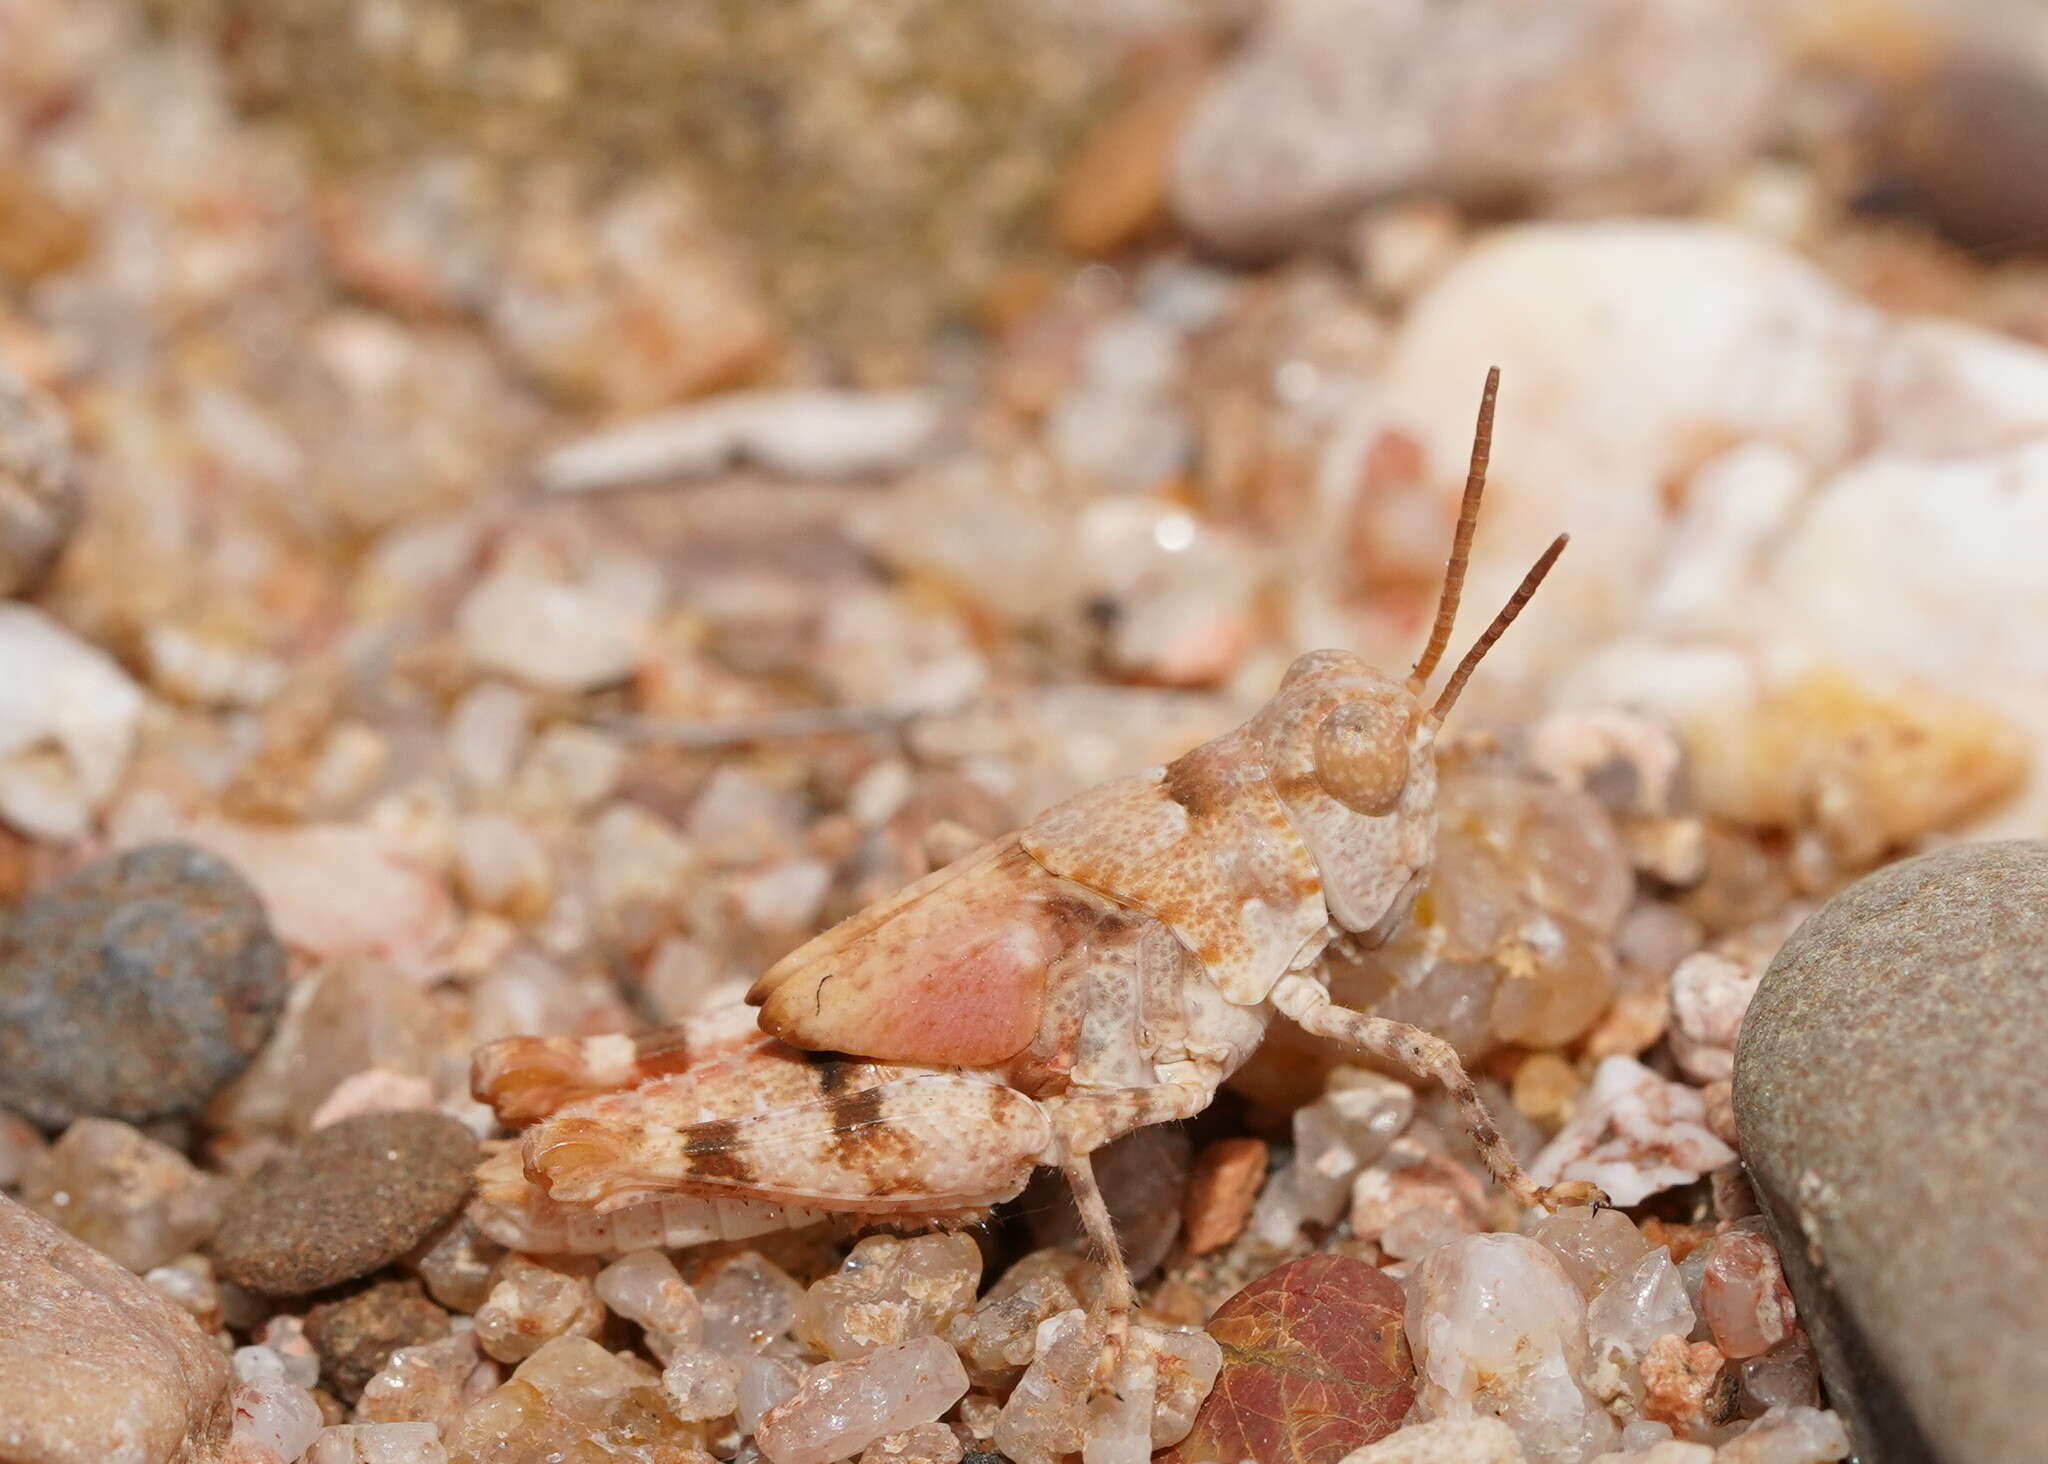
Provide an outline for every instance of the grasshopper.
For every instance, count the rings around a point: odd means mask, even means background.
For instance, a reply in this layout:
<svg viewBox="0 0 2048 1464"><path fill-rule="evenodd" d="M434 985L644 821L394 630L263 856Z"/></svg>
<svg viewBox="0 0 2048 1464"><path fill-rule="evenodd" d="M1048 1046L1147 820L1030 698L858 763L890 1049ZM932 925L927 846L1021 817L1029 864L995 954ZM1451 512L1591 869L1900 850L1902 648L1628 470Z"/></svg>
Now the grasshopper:
<svg viewBox="0 0 2048 1464"><path fill-rule="evenodd" d="M1335 941L1377 945L1403 920L1434 855L1437 732L1473 671L1532 596L1567 542L1559 535L1428 704L1424 691L1449 646L1488 464L1499 373L1488 375L1451 553L1431 633L1414 669L1396 681L1343 650L1314 651L1292 663L1275 697L1240 727L1170 762L1091 789L828 930L770 967L746 997L760 1012L750 1045L706 1044L693 1059L691 1035L569 1043L526 1038L480 1050L474 1086L509 1119L536 1119L522 1139L524 1178L555 1212L638 1213L659 1197L683 1195L931 1224L972 1218L1019 1192L1036 1166L1058 1166L1070 1183L1087 1235L1105 1263L1103 1335L1121 1340L1135 1300L1090 1155L1132 1129L1195 1116L1256 1047L1275 1015L1444 1084L1492 1173L1525 1206L1598 1199L1584 1185L1539 1190L1509 1151L1450 1044L1422 1030L1333 1004L1318 962ZM607 1058L593 1044L629 1042ZM517 1179L497 1192L518 1201Z"/></svg>

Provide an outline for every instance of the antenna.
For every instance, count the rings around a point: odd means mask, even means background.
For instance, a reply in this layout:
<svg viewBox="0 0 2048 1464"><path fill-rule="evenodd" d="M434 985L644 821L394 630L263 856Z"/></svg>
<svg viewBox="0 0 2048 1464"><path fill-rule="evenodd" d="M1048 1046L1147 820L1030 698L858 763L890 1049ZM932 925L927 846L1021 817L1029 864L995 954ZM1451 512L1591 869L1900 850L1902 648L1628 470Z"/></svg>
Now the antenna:
<svg viewBox="0 0 2048 1464"><path fill-rule="evenodd" d="M1518 616L1532 597L1568 543L1569 535L1561 533L1543 553L1524 577L1516 590L1485 631L1460 662L1431 709L1431 722L1439 724L1455 702L1464 685L1486 654Z"/></svg>
<svg viewBox="0 0 2048 1464"><path fill-rule="evenodd" d="M1499 374L1498 366L1488 370L1477 421L1470 463L1445 578L1429 640L1407 681L1411 690L1419 691L1434 671L1446 649L1458 610L1489 461Z"/></svg>

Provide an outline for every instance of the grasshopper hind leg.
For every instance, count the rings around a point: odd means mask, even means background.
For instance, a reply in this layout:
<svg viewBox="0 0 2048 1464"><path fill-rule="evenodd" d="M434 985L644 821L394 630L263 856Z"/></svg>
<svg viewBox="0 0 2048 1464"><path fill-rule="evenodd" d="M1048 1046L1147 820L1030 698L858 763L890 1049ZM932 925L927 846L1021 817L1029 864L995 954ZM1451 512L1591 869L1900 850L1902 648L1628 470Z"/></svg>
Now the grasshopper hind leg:
<svg viewBox="0 0 2048 1464"><path fill-rule="evenodd" d="M1458 1107L1467 1130L1492 1176L1525 1207L1555 1210L1562 1206L1607 1203L1599 1189L1577 1181L1544 1188L1535 1184L1507 1144L1450 1043L1417 1027L1335 1005L1322 984L1299 974L1284 979L1272 992L1274 1006L1310 1034L1339 1041L1403 1066L1415 1075L1441 1083Z"/></svg>

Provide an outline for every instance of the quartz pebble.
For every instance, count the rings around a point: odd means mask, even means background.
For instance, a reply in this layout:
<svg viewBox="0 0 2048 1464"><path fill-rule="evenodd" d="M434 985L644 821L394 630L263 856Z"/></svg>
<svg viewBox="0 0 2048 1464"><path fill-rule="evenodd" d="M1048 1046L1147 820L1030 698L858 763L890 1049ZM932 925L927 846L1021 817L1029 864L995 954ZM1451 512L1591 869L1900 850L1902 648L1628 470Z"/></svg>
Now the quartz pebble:
<svg viewBox="0 0 2048 1464"><path fill-rule="evenodd" d="M215 1278L211 1262L202 1255L190 1254L164 1265L152 1268L143 1275L145 1282L191 1316L209 1333L219 1330L224 1320L224 1300L221 1287Z"/></svg>
<svg viewBox="0 0 2048 1464"><path fill-rule="evenodd" d="M1630 1206L1659 1191L1690 1182L1736 1159L1735 1153L1707 1127L1706 1104L1698 1090L1663 1079L1634 1059L1616 1054L1602 1059L1581 1109L1532 1163L1530 1173L1540 1185L1568 1179L1595 1183L1617 1205Z"/></svg>
<svg viewBox="0 0 2048 1464"><path fill-rule="evenodd" d="M1797 1406L1818 1407L1820 1400L1818 1385L1818 1361L1803 1337L1795 1337L1765 1355L1744 1360L1739 1369L1739 1405L1745 1417L1757 1418L1774 1408Z"/></svg>
<svg viewBox="0 0 2048 1464"><path fill-rule="evenodd" d="M1404 1135L1377 1161L1358 1174L1351 1188L1349 1217L1354 1237L1375 1242L1394 1259L1416 1259L1450 1240L1485 1228L1486 1202L1484 1186L1473 1173L1416 1138Z"/></svg>
<svg viewBox="0 0 2048 1464"><path fill-rule="evenodd" d="M447 1464L448 1456L434 1424L400 1422L323 1428L304 1459L303 1464Z"/></svg>
<svg viewBox="0 0 2048 1464"><path fill-rule="evenodd" d="M558 1338L595 1337L603 1325L606 1311L597 1296L590 1263L564 1257L551 1262L515 1253L505 1258L489 1296L475 1314L476 1333L485 1352L502 1362L515 1362L535 1355L544 1345Z"/></svg>
<svg viewBox="0 0 2048 1464"><path fill-rule="evenodd" d="M44 580L71 538L82 516L84 497L66 425L57 404L27 383L8 361L0 357L0 597L12 597L32 589Z"/></svg>
<svg viewBox="0 0 2048 1464"><path fill-rule="evenodd" d="M238 1347L232 1361L236 1372L236 1425L229 1443L229 1459L238 1464L290 1464L309 1449L323 1424L318 1402L298 1379L289 1362L266 1347Z"/></svg>
<svg viewBox="0 0 2048 1464"><path fill-rule="evenodd" d="M726 1354L698 1346L682 1345L672 1347L662 1374L662 1385L678 1418L687 1421L705 1421L729 1417L738 1410L740 1370Z"/></svg>
<svg viewBox="0 0 2048 1464"><path fill-rule="evenodd" d="M1670 1425L1681 1436L1697 1435L1724 1421L1731 1409L1733 1391L1724 1384L1726 1359L1710 1341L1689 1343L1682 1335L1668 1334L1654 1340L1644 1354L1640 1369L1645 1394L1641 1406L1643 1417Z"/></svg>
<svg viewBox="0 0 2048 1464"><path fill-rule="evenodd" d="M1600 1288L1587 1309L1587 1331L1593 1361L1587 1379L1594 1393L1610 1405L1626 1397L1633 1408L1642 1402L1641 1364L1653 1343L1666 1336L1688 1337L1696 1322L1695 1311L1667 1250L1654 1248Z"/></svg>
<svg viewBox="0 0 2048 1464"><path fill-rule="evenodd" d="M464 1328L434 1341L399 1348L388 1356L377 1373L365 1382L356 1403L355 1418L360 1423L424 1423L438 1427L452 1420L462 1409L495 1386L499 1379L495 1363L483 1357L473 1328Z"/></svg>
<svg viewBox="0 0 2048 1464"><path fill-rule="evenodd" d="M125 1124L101 1119L80 1119L45 1153L33 1160L23 1178L22 1198L31 1208L138 1274L164 1264L208 1240L220 1220L224 1187L220 1181L195 1169L182 1155Z"/></svg>
<svg viewBox="0 0 2048 1464"><path fill-rule="evenodd" d="M1087 1263L1064 1249L1041 1249L1024 1256L1003 1273L974 1307L952 1319L946 1333L978 1382L1011 1383L1035 1358L1037 1329L1050 1318L1081 1306L1091 1270Z"/></svg>
<svg viewBox="0 0 2048 1464"><path fill-rule="evenodd" d="M744 1251L718 1260L707 1274L698 1276L693 1286L703 1312L703 1342L713 1349L730 1354L765 1351L782 1343L794 1324L805 1294L803 1288L778 1266L755 1251Z"/></svg>
<svg viewBox="0 0 2048 1464"><path fill-rule="evenodd" d="M285 1000L285 957L253 889L228 863L188 845L155 845L102 859L40 893L12 915L0 940L0 1102L51 1129L88 1114L136 1122L195 1111L245 1068L272 1030Z"/></svg>
<svg viewBox="0 0 2048 1464"><path fill-rule="evenodd" d="M496 1265L506 1249L482 1235L464 1215L447 1225L418 1258L416 1270L431 1297L451 1311L470 1315L482 1306L493 1283Z"/></svg>
<svg viewBox="0 0 2048 1464"><path fill-rule="evenodd" d="M950 1320L973 1304L984 1265L978 1244L966 1234L932 1234L905 1239L888 1236L868 1236L853 1247L838 1273L819 1280L807 1292L793 1323L798 1338L830 1359L843 1360L927 1334L942 1333Z"/></svg>
<svg viewBox="0 0 2048 1464"><path fill-rule="evenodd" d="M1080 1453L1085 1464L1144 1464L1159 1447L1180 1443L1189 1433L1224 1361L1221 1347L1205 1333L1134 1323L1127 1337L1113 1388L1099 1390L1096 1379L1105 1341L1102 1324L1078 1308L1047 1320L1038 1327L1034 1359L997 1418L994 1440L1004 1455L1020 1464L1051 1464L1063 1455Z"/></svg>
<svg viewBox="0 0 2048 1464"><path fill-rule="evenodd" d="M1406 1128L1416 1106L1413 1090L1394 1079L1362 1069L1338 1069L1321 1099L1296 1111L1292 1121L1295 1150L1291 1171L1295 1194L1306 1218L1320 1224L1329 1224L1342 1214L1354 1175L1374 1159Z"/></svg>
<svg viewBox="0 0 2048 1464"><path fill-rule="evenodd" d="M939 1423L924 1423L907 1430L886 1436L872 1444L861 1454L859 1464L960 1464L965 1452L953 1428Z"/></svg>
<svg viewBox="0 0 2048 1464"><path fill-rule="evenodd" d="M649 629L650 608L604 594L593 584L557 580L514 568L495 573L473 589L461 606L457 623L470 656L479 669L511 676L539 690L583 691L621 681L639 664Z"/></svg>
<svg viewBox="0 0 2048 1464"><path fill-rule="evenodd" d="M1841 1421L1834 1413L1810 1407L1795 1406L1772 1410L1749 1427L1742 1435L1716 1451L1714 1464L1833 1464L1850 1456L1850 1441Z"/></svg>
<svg viewBox="0 0 2048 1464"><path fill-rule="evenodd" d="M1788 911L1731 933L1680 962L1670 976L1671 1025L1669 1030L1673 1056L1688 1076L1702 1084L1729 1080L1733 1074L1734 1052L1745 1012L1770 961L1790 933L1809 911L1799 904Z"/></svg>
<svg viewBox="0 0 2048 1464"><path fill-rule="evenodd" d="M141 1464L182 1464L225 1445L232 1425L228 1361L188 1316L134 1275L4 1196L0 1196L0 1348L0 1457L32 1464L105 1464L117 1458Z"/></svg>
<svg viewBox="0 0 2048 1464"><path fill-rule="evenodd" d="M1497 1417L1511 1428L1530 1464L1574 1464L1615 1438L1615 1424L1579 1381L1589 1359L1585 1302L1560 1261L1545 1247L1526 1237L1503 1234L1465 1236L1428 1255L1409 1277L1406 1327L1418 1370L1417 1407L1429 1418Z"/></svg>
<svg viewBox="0 0 2048 1464"><path fill-rule="evenodd" d="M700 1429L674 1417L651 1366L627 1354L613 1354L586 1336L561 1336L550 1340L523 1361L511 1379L479 1399L443 1430L443 1441L451 1460L538 1464L585 1456L647 1464L705 1464Z"/></svg>
<svg viewBox="0 0 2048 1464"><path fill-rule="evenodd" d="M305 1317L305 1335L319 1353L322 1378L343 1401L353 1403L397 1350L434 1341L448 1332L449 1316L427 1299L419 1283L410 1279L377 1283L344 1299L319 1303Z"/></svg>
<svg viewBox="0 0 2048 1464"><path fill-rule="evenodd" d="M771 1464L823 1464L853 1456L878 1439L938 1418L964 1395L969 1384L956 1352L938 1337L927 1335L899 1344L878 1347L852 1359L813 1368L786 1399L764 1412L755 1431L755 1443Z"/></svg>
<svg viewBox="0 0 2048 1464"><path fill-rule="evenodd" d="M295 1296L366 1274L414 1248L459 1206L469 1191L476 1155L476 1141L458 1121L438 1113L375 1113L348 1119L312 1134L236 1188L215 1241L215 1255L224 1275L255 1290Z"/></svg>
<svg viewBox="0 0 2048 1464"><path fill-rule="evenodd" d="M1717 1345L1726 1356L1740 1360L1764 1355L1790 1336L1795 1324L1794 1304L1776 1253L1768 1240L1756 1232L1738 1229L1718 1237L1706 1247L1700 1286L1700 1309Z"/></svg>
<svg viewBox="0 0 2048 1464"><path fill-rule="evenodd" d="M1654 1246L1627 1216L1610 1208L1574 1205L1539 1218L1526 1231L1556 1255L1582 1295L1590 1299L1601 1293L1615 1278L1630 1271Z"/></svg>
<svg viewBox="0 0 2048 1464"><path fill-rule="evenodd" d="M238 1464L291 1464L301 1458L324 1426L319 1405L307 1388L295 1380L287 1360L263 1346L238 1348L232 1360L238 1382L233 1395L234 1421L231 1449L239 1449Z"/></svg>
<svg viewBox="0 0 2048 1464"><path fill-rule="evenodd" d="M1439 1420L1410 1424L1384 1439L1345 1455L1340 1464L1522 1464L1525 1458L1513 1431L1497 1419L1484 1418L1464 1420Z"/></svg>
<svg viewBox="0 0 2048 1464"><path fill-rule="evenodd" d="M664 1360L673 1349L700 1340L703 1328L702 1308L667 1256L656 1249L630 1252L602 1268L594 1282L595 1293L610 1311L642 1325L654 1355Z"/></svg>
<svg viewBox="0 0 2048 1464"><path fill-rule="evenodd" d="M84 836L117 789L132 755L144 704L143 693L114 660L30 605L0 603L0 818L35 837L68 841Z"/></svg>

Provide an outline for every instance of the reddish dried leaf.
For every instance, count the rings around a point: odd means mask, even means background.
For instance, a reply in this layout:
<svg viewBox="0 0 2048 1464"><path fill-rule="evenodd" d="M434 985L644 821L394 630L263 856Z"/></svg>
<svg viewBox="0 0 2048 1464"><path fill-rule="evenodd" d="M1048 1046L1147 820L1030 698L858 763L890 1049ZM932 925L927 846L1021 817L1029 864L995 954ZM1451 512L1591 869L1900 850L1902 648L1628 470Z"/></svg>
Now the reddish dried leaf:
<svg viewBox="0 0 2048 1464"><path fill-rule="evenodd" d="M1283 1265L1250 1284L1219 1308L1206 1328L1224 1350L1224 1367L1188 1438L1162 1457L1162 1464L1333 1464L1347 1453L1395 1431L1414 1400L1414 1367L1403 1329L1403 1291L1395 1281L1361 1261L1334 1255L1314 1255Z"/></svg>

